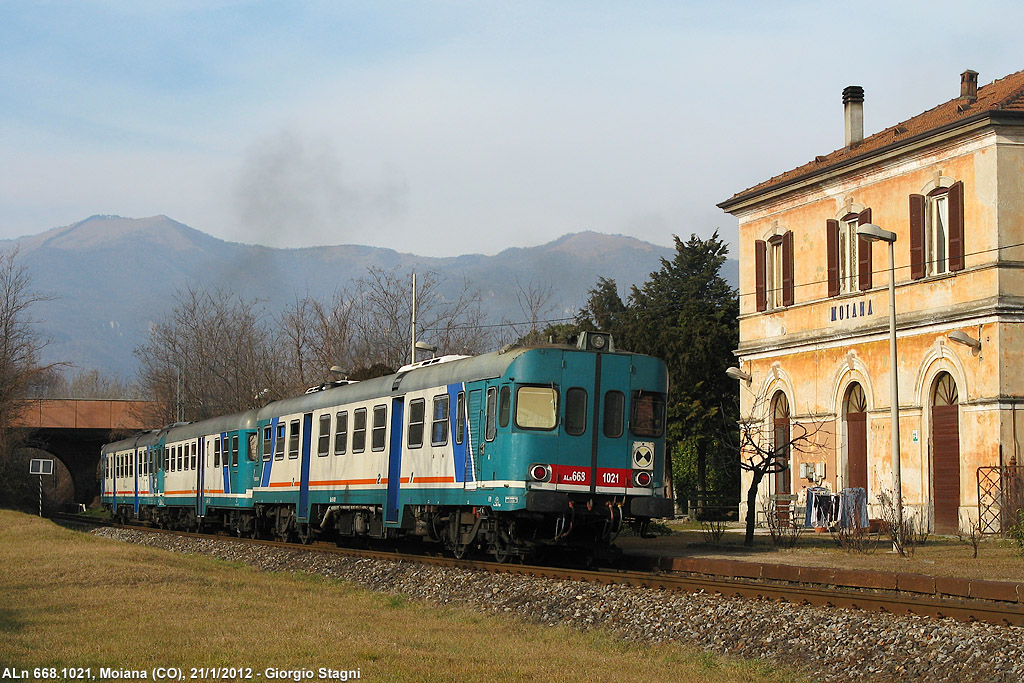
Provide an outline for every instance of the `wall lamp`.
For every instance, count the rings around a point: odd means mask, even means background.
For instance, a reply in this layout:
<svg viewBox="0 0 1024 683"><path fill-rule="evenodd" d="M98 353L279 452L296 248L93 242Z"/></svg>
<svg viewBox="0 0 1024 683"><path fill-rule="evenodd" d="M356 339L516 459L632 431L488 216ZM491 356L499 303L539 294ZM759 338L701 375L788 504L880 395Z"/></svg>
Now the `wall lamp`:
<svg viewBox="0 0 1024 683"><path fill-rule="evenodd" d="M948 338L953 342L970 347L975 350L980 351L983 343L978 339L974 338L962 331L957 330L949 333Z"/></svg>
<svg viewBox="0 0 1024 683"><path fill-rule="evenodd" d="M744 381L749 385L752 381L752 375L744 372L738 367L730 367L725 370L727 376L733 379Z"/></svg>

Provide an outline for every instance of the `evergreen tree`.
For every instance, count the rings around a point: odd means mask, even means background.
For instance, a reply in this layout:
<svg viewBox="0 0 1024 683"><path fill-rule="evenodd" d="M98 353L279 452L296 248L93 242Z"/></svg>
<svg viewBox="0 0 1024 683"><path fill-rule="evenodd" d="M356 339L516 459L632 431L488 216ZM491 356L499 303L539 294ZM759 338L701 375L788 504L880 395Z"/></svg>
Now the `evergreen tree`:
<svg viewBox="0 0 1024 683"><path fill-rule="evenodd" d="M729 494L739 493L735 457L723 457L729 434L736 422L736 385L724 372L734 361L733 351L738 343L738 294L719 273L727 255L727 246L716 232L705 241L693 234L685 243L674 235L676 254L672 260L662 259L662 268L651 275L641 288L634 287L629 298L629 325L621 334L621 347L661 358L668 364L670 386L668 404L668 446L674 461L673 466L677 495L688 489L713 489Z"/></svg>

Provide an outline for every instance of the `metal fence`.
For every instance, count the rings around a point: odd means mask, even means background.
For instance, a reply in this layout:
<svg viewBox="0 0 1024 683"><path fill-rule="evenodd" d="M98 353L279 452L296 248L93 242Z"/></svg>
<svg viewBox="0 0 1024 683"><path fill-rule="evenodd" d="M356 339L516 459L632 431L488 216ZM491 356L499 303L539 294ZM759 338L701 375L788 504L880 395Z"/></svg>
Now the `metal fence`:
<svg viewBox="0 0 1024 683"><path fill-rule="evenodd" d="M977 472L979 523L981 534L1006 534L1012 526L1019 522L1019 516L1024 507L1024 466L1017 465L1012 460L1010 465L1000 466L978 467Z"/></svg>

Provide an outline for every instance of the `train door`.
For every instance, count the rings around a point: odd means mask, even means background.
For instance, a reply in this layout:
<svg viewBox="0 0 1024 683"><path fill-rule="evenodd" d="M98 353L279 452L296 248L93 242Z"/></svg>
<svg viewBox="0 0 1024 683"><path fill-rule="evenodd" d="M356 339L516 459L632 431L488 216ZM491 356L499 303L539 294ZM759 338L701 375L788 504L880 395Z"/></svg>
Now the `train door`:
<svg viewBox="0 0 1024 683"><path fill-rule="evenodd" d="M309 515L309 491L310 469L311 441L313 418L313 412L303 414L301 438L299 507L296 518L301 522L307 522Z"/></svg>
<svg viewBox="0 0 1024 683"><path fill-rule="evenodd" d="M388 468L387 491L385 507L385 523L389 525L397 525L400 521L400 504L401 459L403 435L404 397L397 397L392 399L392 409L390 427L390 439L388 455Z"/></svg>
<svg viewBox="0 0 1024 683"><path fill-rule="evenodd" d="M240 493L244 492L248 480L242 478L241 472L245 468L240 466L239 462L240 458L240 435L236 432L226 437L224 443L223 457L229 472L230 486L231 493Z"/></svg>
<svg viewBox="0 0 1024 683"><path fill-rule="evenodd" d="M133 510L136 517L138 517L140 504L139 499L140 484L139 480L141 475L140 469L141 461L141 457L138 448L134 448L131 453L131 470L133 486Z"/></svg>
<svg viewBox="0 0 1024 683"><path fill-rule="evenodd" d="M147 446L147 451L150 459L153 464L154 476L154 490L157 494L157 505L164 505L165 478L164 466L157 449L151 446Z"/></svg>
<svg viewBox="0 0 1024 683"><path fill-rule="evenodd" d="M197 487L197 516L201 518L205 517L207 504L206 497L207 490L206 485L207 476L206 471L207 462L206 455L206 438L199 438L197 446L198 450L198 465L197 470L198 474Z"/></svg>
<svg viewBox="0 0 1024 683"><path fill-rule="evenodd" d="M473 389L468 392L467 412L466 459L465 463L466 481L465 489L476 490L479 478L480 469L477 462L484 454L483 424L484 420L484 389Z"/></svg>
<svg viewBox="0 0 1024 683"><path fill-rule="evenodd" d="M630 387L614 384L610 378L636 377L630 371L632 357L609 354L600 354L598 367L601 374L596 376L592 404L588 405L587 413L593 433L591 437L598 453L596 486L606 489L616 489L612 493L625 493L633 474L633 468L653 470L655 462L661 462L662 458L655 452L656 446L654 437L641 437L631 438L626 429L626 406ZM602 376L609 378L609 382L602 382Z"/></svg>
<svg viewBox="0 0 1024 683"><path fill-rule="evenodd" d="M559 411L563 416L556 463L552 473L557 489L575 491L588 490L593 493L597 485L597 473L599 454L598 436L591 423L596 397L600 391L600 375L602 354L566 352L564 356L561 381L562 405ZM517 391L517 423L523 412L522 406L531 394L535 392L538 403L554 400L557 406L557 398L548 396L554 389L550 387L534 387L520 386Z"/></svg>

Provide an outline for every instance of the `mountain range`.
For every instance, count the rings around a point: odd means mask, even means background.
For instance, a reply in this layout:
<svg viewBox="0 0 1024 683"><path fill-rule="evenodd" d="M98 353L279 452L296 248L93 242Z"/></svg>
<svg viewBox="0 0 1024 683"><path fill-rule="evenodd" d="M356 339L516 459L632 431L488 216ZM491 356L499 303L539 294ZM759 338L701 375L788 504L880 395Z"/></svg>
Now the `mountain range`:
<svg viewBox="0 0 1024 683"><path fill-rule="evenodd" d="M278 310L307 294L327 300L337 289L366 274L368 267L437 273L442 294L456 295L466 283L482 292L484 309L491 321L523 319L517 299L517 284L553 287L551 318L570 316L586 301L588 291L601 276L615 280L624 298L632 285L643 283L675 250L624 236L585 232L567 234L541 246L507 249L493 256L474 254L443 258L423 257L383 248L352 245L284 249L223 241L164 216L137 219L106 215L97 216L46 232L0 243L5 249L17 244L21 260L31 277L33 290L53 297L32 308L32 316L50 342L44 350L44 361L69 363L75 370L98 370L131 379L138 364L132 351L144 341L151 324L167 315L173 306L173 293L182 287L217 288L266 303L268 310ZM734 287L737 279L736 261L728 261L722 272Z"/></svg>

